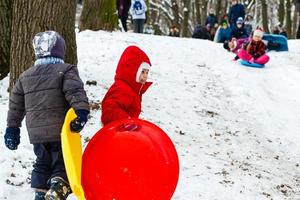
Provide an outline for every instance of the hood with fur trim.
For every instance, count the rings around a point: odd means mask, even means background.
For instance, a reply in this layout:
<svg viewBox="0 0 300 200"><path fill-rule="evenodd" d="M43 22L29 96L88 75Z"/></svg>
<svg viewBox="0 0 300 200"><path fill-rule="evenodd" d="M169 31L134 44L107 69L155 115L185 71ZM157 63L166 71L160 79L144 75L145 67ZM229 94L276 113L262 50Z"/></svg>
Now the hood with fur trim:
<svg viewBox="0 0 300 200"><path fill-rule="evenodd" d="M142 51L139 47L135 46L128 46L124 51L120 59L116 70L115 81L120 80L126 82L136 93L140 95L144 93L149 87L152 83L153 82L146 82L144 85L138 82L137 81L142 69L149 69L151 65L150 59L149 58L144 51Z"/></svg>

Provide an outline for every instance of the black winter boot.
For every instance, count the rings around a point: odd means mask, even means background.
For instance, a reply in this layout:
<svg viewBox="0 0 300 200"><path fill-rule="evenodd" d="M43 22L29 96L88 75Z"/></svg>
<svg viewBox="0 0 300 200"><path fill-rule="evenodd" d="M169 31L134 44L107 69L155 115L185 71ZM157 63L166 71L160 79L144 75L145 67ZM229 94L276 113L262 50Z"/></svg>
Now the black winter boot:
<svg viewBox="0 0 300 200"><path fill-rule="evenodd" d="M45 200L66 200L68 196L71 192L71 189L69 185L66 181L59 177L55 177L51 179L50 184L50 188L47 192L45 196Z"/></svg>

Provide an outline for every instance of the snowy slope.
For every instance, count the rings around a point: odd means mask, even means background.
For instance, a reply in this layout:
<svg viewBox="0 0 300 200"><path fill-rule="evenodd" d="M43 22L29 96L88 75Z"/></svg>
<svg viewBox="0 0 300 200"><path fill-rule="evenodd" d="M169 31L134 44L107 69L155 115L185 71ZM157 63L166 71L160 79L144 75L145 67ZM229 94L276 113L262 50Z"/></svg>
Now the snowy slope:
<svg viewBox="0 0 300 200"><path fill-rule="evenodd" d="M98 84L94 86L84 86L91 101L100 102L113 80L115 69L119 58L124 49L129 45L138 45L148 54L152 62L151 79L155 82L143 97L143 111L141 118L154 122L167 132L175 144L180 158L180 179L173 200L204 200L300 199L300 125L300 41L290 41L290 52L270 52L271 61L264 69L246 68L231 60L234 56L224 50L220 44L216 44L208 41L134 34L98 32L85 31L77 34L78 55L79 61L78 65L83 81L96 80ZM1 153L0 162L0 199L16 200L33 198L33 192L29 189L30 173L34 159L32 147L29 143L25 127L22 131L21 145L17 151L12 152L6 149L2 142L0 146ZM0 138L4 135L8 97L6 90L8 83L8 78L0 82L0 93L1 123ZM82 134L84 139L91 137L100 127L100 111L93 111L90 120Z"/></svg>

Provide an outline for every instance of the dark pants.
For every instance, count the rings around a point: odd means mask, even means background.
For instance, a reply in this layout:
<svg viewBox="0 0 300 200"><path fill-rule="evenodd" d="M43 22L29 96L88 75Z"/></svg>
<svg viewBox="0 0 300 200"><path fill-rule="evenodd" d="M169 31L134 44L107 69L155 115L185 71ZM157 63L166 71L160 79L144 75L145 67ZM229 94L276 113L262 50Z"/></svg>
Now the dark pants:
<svg viewBox="0 0 300 200"><path fill-rule="evenodd" d="M32 188L43 189L49 189L49 180L54 177L60 177L67 181L68 181L64 164L62 152L61 142L50 142L48 143L41 143L33 144L34 148L34 152L37 158L35 163L33 166L34 170L33 168L31 179L31 186Z"/></svg>
<svg viewBox="0 0 300 200"><path fill-rule="evenodd" d="M128 29L127 28L127 23L128 15L122 15L120 18L122 25L123 28L126 33Z"/></svg>
<svg viewBox="0 0 300 200"><path fill-rule="evenodd" d="M145 20L146 19L134 19L133 22L134 28L134 32L137 33L143 33L144 26Z"/></svg>

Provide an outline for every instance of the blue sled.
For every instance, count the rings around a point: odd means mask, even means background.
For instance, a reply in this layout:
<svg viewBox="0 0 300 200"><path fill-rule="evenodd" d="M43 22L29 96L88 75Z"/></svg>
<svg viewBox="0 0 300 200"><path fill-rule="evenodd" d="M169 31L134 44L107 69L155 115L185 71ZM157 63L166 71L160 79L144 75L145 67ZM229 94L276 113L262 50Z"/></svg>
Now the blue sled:
<svg viewBox="0 0 300 200"><path fill-rule="evenodd" d="M263 68L266 66L261 64L255 63L251 63L247 61L239 59L238 62L242 65L250 67L259 68Z"/></svg>
<svg viewBox="0 0 300 200"><path fill-rule="evenodd" d="M288 41L286 37L282 35L272 34L264 34L262 39L268 41L267 49L270 51L270 50L279 51L288 51Z"/></svg>

